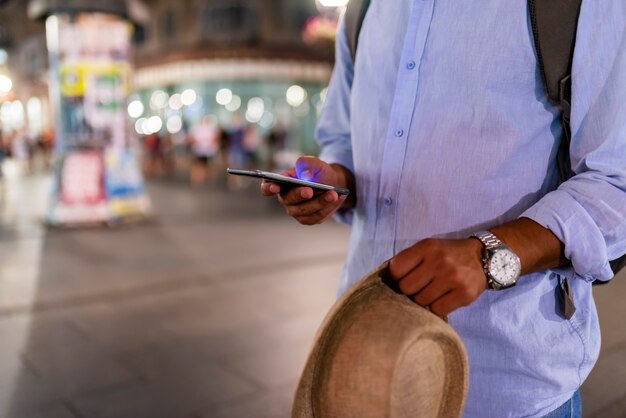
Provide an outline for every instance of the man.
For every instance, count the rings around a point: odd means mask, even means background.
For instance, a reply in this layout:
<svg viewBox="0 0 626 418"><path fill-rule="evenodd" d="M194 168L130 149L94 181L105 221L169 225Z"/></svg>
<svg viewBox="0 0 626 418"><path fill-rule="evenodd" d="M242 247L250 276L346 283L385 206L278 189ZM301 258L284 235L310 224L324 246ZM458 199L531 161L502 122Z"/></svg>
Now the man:
<svg viewBox="0 0 626 418"><path fill-rule="evenodd" d="M580 416L579 388L598 357L600 345L599 325L590 282L613 277L609 262L626 252L626 8L623 1L582 2L573 66L572 137L570 156L574 176L560 186L556 155L561 138L559 111L546 97L534 49L526 2L427 0L372 1L362 28L356 60L352 62L343 30L339 30L336 65L316 134L323 149L320 158L304 157L289 174L352 189L349 199L341 199L333 192L315 196L309 187L281 191L279 185L263 182L263 195L278 195L290 215L306 225L322 223L334 214L353 224L349 253L340 286L340 293L385 259L391 259L391 272L405 294L440 315L446 315L467 346L470 362L470 389L465 414L469 417L517 417ZM482 257L496 238L509 248L499 246L500 271L485 274ZM576 310L572 314L556 297L568 284Z"/></svg>

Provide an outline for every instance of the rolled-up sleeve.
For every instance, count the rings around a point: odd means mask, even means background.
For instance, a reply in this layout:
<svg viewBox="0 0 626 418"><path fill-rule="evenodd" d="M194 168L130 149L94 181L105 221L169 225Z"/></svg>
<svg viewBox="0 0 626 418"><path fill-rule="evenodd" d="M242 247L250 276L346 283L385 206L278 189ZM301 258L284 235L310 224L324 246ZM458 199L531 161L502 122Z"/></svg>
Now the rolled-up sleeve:
<svg viewBox="0 0 626 418"><path fill-rule="evenodd" d="M522 214L551 230L565 244L565 256L571 260L575 273L586 280L608 280L614 275L608 262L626 253L626 8L622 1L598 4L594 2L583 2L581 13L586 19L580 19L572 73L573 84L571 125L572 135L570 154L572 169L575 175Z"/></svg>

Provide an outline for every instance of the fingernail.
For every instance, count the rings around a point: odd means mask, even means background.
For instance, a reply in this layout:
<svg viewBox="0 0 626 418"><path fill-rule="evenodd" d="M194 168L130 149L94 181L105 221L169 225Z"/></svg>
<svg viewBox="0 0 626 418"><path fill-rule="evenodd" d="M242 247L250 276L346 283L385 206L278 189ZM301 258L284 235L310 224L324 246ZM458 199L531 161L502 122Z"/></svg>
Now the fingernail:
<svg viewBox="0 0 626 418"><path fill-rule="evenodd" d="M335 200L333 195L329 193L325 195L325 201L328 202L333 202Z"/></svg>
<svg viewBox="0 0 626 418"><path fill-rule="evenodd" d="M280 188L276 185L271 185L269 189L271 193L278 193L280 192Z"/></svg>
<svg viewBox="0 0 626 418"><path fill-rule="evenodd" d="M306 198L310 197L308 195L308 191L306 189L302 189L304 190L301 190L300 195L301 197L306 199Z"/></svg>

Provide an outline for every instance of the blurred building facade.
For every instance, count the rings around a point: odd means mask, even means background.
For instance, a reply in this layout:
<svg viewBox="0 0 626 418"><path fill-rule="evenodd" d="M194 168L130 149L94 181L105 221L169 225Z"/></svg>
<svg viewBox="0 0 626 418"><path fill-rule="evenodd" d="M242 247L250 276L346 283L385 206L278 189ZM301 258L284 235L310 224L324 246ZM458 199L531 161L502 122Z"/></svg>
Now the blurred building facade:
<svg viewBox="0 0 626 418"><path fill-rule="evenodd" d="M289 127L291 133L287 147L303 152L314 152L316 147L313 137L313 130L332 68L333 54L333 43L322 35L310 42L305 42L305 33L320 16L314 0L188 0L184 1L144 0L144 10L134 11L140 26L135 33L135 100L140 101L145 111L137 118L136 131L141 134L146 120L155 116L161 118L164 129L174 134L197 123L205 114L215 115L223 126L227 127L239 120L257 125L264 134L278 123ZM180 95L186 92L184 103L189 105L180 106Z"/></svg>
<svg viewBox="0 0 626 418"><path fill-rule="evenodd" d="M44 26L42 22L33 21L27 17L27 2L19 1L5 1L0 10L0 76L9 77L12 83L10 90L0 92L0 120L2 132L7 133L23 130L34 138L50 128L52 123L51 112L48 95L48 61Z"/></svg>
<svg viewBox="0 0 626 418"><path fill-rule="evenodd" d="M129 129L141 136L150 132L146 120L160 118L161 124L152 123L163 135L183 133L208 114L216 116L224 127L238 121L254 125L265 135L278 123L292 131L287 146L299 152L316 152L313 131L332 68L333 54L332 26L319 21L320 12L314 0L127 0L130 18L135 22L133 62L135 69L133 94L128 103L136 102L130 116ZM27 129L38 135L53 125L48 96L48 65L44 22L30 20L27 14L28 1L12 0L0 7L0 76L5 73L14 82L10 93L0 96L0 113L3 130ZM3 51L7 51L7 59L3 61Z"/></svg>

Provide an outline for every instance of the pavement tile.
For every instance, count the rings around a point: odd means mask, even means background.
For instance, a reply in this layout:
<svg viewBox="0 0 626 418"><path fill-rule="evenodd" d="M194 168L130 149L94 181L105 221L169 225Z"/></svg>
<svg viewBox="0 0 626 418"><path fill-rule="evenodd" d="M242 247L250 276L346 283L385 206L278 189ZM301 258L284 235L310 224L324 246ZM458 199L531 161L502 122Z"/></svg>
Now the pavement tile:
<svg viewBox="0 0 626 418"><path fill-rule="evenodd" d="M224 361L229 362L237 362L259 352L269 351L282 347L310 345L320 320L320 314L308 314L284 318L280 321L265 321L236 329L197 336L181 336L158 345L149 345L143 348L127 351L119 355L119 359L124 365L140 375L148 378L163 372L168 369L182 370L193 367L196 361L218 364Z"/></svg>
<svg viewBox="0 0 626 418"><path fill-rule="evenodd" d="M626 343L626 327L624 327L624 318L626 318L626 303L615 303L616 295L622 295L626 294L626 271L623 271L608 284L594 287L594 297L601 321L602 350L609 350L613 347Z"/></svg>
<svg viewBox="0 0 626 418"><path fill-rule="evenodd" d="M259 266L293 264L294 260L323 259L330 256L340 257L345 253L348 228L337 225L324 225L317 228L307 228L296 224L288 219L265 219L261 222L254 219L240 218L232 221L224 220L214 224L208 223L197 224L192 230L185 228L170 229L170 237L177 237L176 242L190 242L185 247L187 253L195 260L203 260L204 271L209 275L228 280L228 274L234 271L249 270L255 271Z"/></svg>
<svg viewBox="0 0 626 418"><path fill-rule="evenodd" d="M52 372L48 372L41 377L60 397L71 397L98 391L106 390L129 382L133 382L139 380L139 376L117 362L112 360L104 359L94 359L93 361L85 362L75 362L72 366L62 370L56 370Z"/></svg>
<svg viewBox="0 0 626 418"><path fill-rule="evenodd" d="M137 379L135 375L114 360L110 355L65 321L40 321L36 320L31 322L28 336L21 351L20 359L37 375L38 382L60 397L77 395L119 384L130 380ZM22 392L29 393L30 379L23 383L19 380L14 390L17 396L25 397Z"/></svg>
<svg viewBox="0 0 626 418"><path fill-rule="evenodd" d="M77 418L75 414L64 404L59 401L56 401L36 406L16 407L6 411L1 416L4 418Z"/></svg>
<svg viewBox="0 0 626 418"><path fill-rule="evenodd" d="M158 319L163 329L175 336L205 335L211 333L233 329L252 324L267 318L265 312L252 304L247 303L247 300L263 297L256 292L253 296L251 290L247 289L242 284L242 292L232 296L216 293L208 296L202 305L194 307L182 306L178 312L161 314Z"/></svg>
<svg viewBox="0 0 626 418"><path fill-rule="evenodd" d="M295 384L262 393L248 399L237 402L228 403L208 408L206 410L200 411L199 416L202 418L250 418L254 415L254 418L287 418L291 416L291 409Z"/></svg>
<svg viewBox="0 0 626 418"><path fill-rule="evenodd" d="M589 418L624 418L626 415L626 395L624 397L610 404L604 406L596 412L591 414L586 414L585 403L583 406L585 412L585 416Z"/></svg>
<svg viewBox="0 0 626 418"><path fill-rule="evenodd" d="M269 351L283 347L300 347L304 345L309 347L312 343L317 329L323 318L323 313L306 313L302 314L278 318L264 322L252 327L246 327L234 330L230 334L235 335L238 344L237 348L227 354L224 359L236 360L239 357L246 357L255 355L255 353Z"/></svg>
<svg viewBox="0 0 626 418"><path fill-rule="evenodd" d="M307 265L300 267L290 266L283 268L274 267L266 271L260 269L256 272L251 272L244 276L237 276L194 290L195 301L190 300L182 306L181 314L186 308L193 316L205 310L206 316L215 321L227 322L234 316L239 318L262 319L297 315L307 311L317 312L327 311L335 299L335 285L339 276L340 265L337 263L329 266L313 266Z"/></svg>
<svg viewBox="0 0 626 418"><path fill-rule="evenodd" d="M0 359L8 359L12 357L18 357L29 338L30 332L30 326L32 321L30 317L21 315L19 316L0 316ZM0 363L0 370L2 367Z"/></svg>
<svg viewBox="0 0 626 418"><path fill-rule="evenodd" d="M617 382L626 382L626 345L613 349L609 352L605 352L601 355L602 359L592 371L582 388L583 405L585 414L590 416L596 414L604 407L612 404L626 397L626 385ZM626 416L626 408L622 416Z"/></svg>
<svg viewBox="0 0 626 418"><path fill-rule="evenodd" d="M36 409L43 404L47 404L59 399L57 391L38 376L32 373L32 371L22 366L16 366L11 372L7 371L7 367L2 375L0 375L0 412L4 411L4 413L0 413L0 417L4 417L12 414L17 411Z"/></svg>
<svg viewBox="0 0 626 418"><path fill-rule="evenodd" d="M300 270L296 270L287 274L274 289L273 295L274 311L283 315L291 315L307 311L317 313L321 312L325 314L336 300L336 292L337 284L340 276L341 264L336 262L321 266L309 266L305 269Z"/></svg>
<svg viewBox="0 0 626 418"><path fill-rule="evenodd" d="M210 407L210 405L243 399L249 397L258 391L257 387L249 382L228 371L209 364L200 364L196 362L192 368L178 369L171 369L166 373L154 377L148 382L129 387L119 391L93 395L72 399L72 403L82 415L92 418L136 418L140 417L161 418L188 417L197 416L197 412Z"/></svg>
<svg viewBox="0 0 626 418"><path fill-rule="evenodd" d="M290 382L298 380L303 369L305 362L310 350L311 342L308 338L301 341L291 343L287 345L282 345L255 352L247 356L225 359L224 364L267 390L282 386Z"/></svg>
<svg viewBox="0 0 626 418"><path fill-rule="evenodd" d="M139 375L145 381L166 380L184 374L194 377L197 373L201 379L212 371L211 367L220 368L219 362L211 362L206 355L206 346L197 342L197 338L183 339L179 338L159 345L151 345L125 352L119 355L119 361ZM209 373L204 369L209 367Z"/></svg>
<svg viewBox="0 0 626 418"><path fill-rule="evenodd" d="M71 320L72 324L81 334L86 335L95 345L115 356L122 351L152 344L157 344L169 340L172 336L166 332L154 318L137 307L140 303L135 304L122 302L121 303L109 302L107 306L95 310L91 307Z"/></svg>
<svg viewBox="0 0 626 418"><path fill-rule="evenodd" d="M98 348L83 334L74 328L67 321L60 321L51 323L47 321L43 322L34 319L30 324L28 338L25 342L22 352L22 357L40 373L44 373L50 370L56 370L63 369L77 361L82 361L93 358Z"/></svg>

